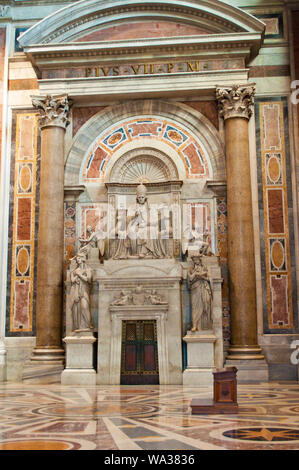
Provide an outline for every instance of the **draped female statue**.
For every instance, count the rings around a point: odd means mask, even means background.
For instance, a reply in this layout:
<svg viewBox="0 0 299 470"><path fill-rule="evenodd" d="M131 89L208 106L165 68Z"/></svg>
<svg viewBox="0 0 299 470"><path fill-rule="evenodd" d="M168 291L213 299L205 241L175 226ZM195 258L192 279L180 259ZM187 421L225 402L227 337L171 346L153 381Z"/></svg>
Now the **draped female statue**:
<svg viewBox="0 0 299 470"><path fill-rule="evenodd" d="M188 272L188 285L191 291L192 328L191 331L194 332L209 329L212 327L212 289L207 268L203 265L201 256L193 256L192 259L193 263L193 267L190 268Z"/></svg>
<svg viewBox="0 0 299 470"><path fill-rule="evenodd" d="M79 252L74 259L76 266L71 270L70 277L71 282L70 297L70 302L72 314L72 331L78 332L83 331L88 331L93 329L90 308L90 287L92 279L92 270L86 266L86 253Z"/></svg>

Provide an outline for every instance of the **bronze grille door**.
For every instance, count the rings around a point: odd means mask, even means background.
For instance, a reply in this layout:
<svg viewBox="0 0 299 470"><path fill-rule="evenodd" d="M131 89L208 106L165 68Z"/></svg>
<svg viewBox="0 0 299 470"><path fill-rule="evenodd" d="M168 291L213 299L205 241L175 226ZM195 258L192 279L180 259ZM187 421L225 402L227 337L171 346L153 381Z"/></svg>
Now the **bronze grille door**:
<svg viewBox="0 0 299 470"><path fill-rule="evenodd" d="M121 370L121 384L159 384L158 358L157 347L156 320L143 320L133 321L129 320L122 322L122 347Z"/></svg>

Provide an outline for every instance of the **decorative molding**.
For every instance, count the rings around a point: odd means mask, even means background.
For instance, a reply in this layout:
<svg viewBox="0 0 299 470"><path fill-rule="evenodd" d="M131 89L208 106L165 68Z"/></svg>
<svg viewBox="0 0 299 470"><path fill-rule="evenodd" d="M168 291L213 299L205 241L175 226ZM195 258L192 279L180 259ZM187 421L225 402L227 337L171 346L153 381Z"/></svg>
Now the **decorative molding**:
<svg viewBox="0 0 299 470"><path fill-rule="evenodd" d="M219 111L219 115L224 118L224 120L231 118L240 117L245 118L249 120L252 114L252 110L251 107L254 103L254 98L253 100L255 89L254 84L244 86L244 85L235 84L231 87L225 88L216 88L216 97L218 101Z"/></svg>
<svg viewBox="0 0 299 470"><path fill-rule="evenodd" d="M32 100L33 106L39 110L39 124L41 129L50 126L61 127L65 129L70 122L69 117L69 113L72 102L69 100L67 95L63 95L55 96L48 95L44 96L32 96Z"/></svg>

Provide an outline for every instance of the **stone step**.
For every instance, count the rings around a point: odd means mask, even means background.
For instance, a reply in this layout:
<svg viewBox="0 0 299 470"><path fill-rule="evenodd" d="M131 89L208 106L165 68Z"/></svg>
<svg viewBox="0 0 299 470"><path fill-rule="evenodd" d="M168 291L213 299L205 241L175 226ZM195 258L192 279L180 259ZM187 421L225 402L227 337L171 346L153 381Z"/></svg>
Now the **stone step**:
<svg viewBox="0 0 299 470"><path fill-rule="evenodd" d="M22 377L22 381L26 383L43 384L48 384L61 383L61 374L64 369L64 365L60 363L56 364L40 363L35 363L31 361L25 364Z"/></svg>

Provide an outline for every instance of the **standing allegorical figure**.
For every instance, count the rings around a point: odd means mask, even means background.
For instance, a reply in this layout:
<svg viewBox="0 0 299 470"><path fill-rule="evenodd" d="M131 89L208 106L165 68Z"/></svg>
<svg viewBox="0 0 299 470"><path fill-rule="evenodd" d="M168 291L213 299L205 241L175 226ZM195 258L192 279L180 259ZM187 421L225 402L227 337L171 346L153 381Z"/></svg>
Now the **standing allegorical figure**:
<svg viewBox="0 0 299 470"><path fill-rule="evenodd" d="M78 253L74 258L76 265L71 272L70 277L71 281L70 300L72 315L72 331L78 332L85 331L89 331L93 328L90 310L90 287L92 279L92 270L86 266L86 253Z"/></svg>
<svg viewBox="0 0 299 470"><path fill-rule="evenodd" d="M203 265L201 256L193 256L192 259L193 263L193 267L190 268L188 272L188 285L191 291L192 326L191 332L206 330L212 328L212 299L213 297L211 283L208 274L207 268Z"/></svg>

